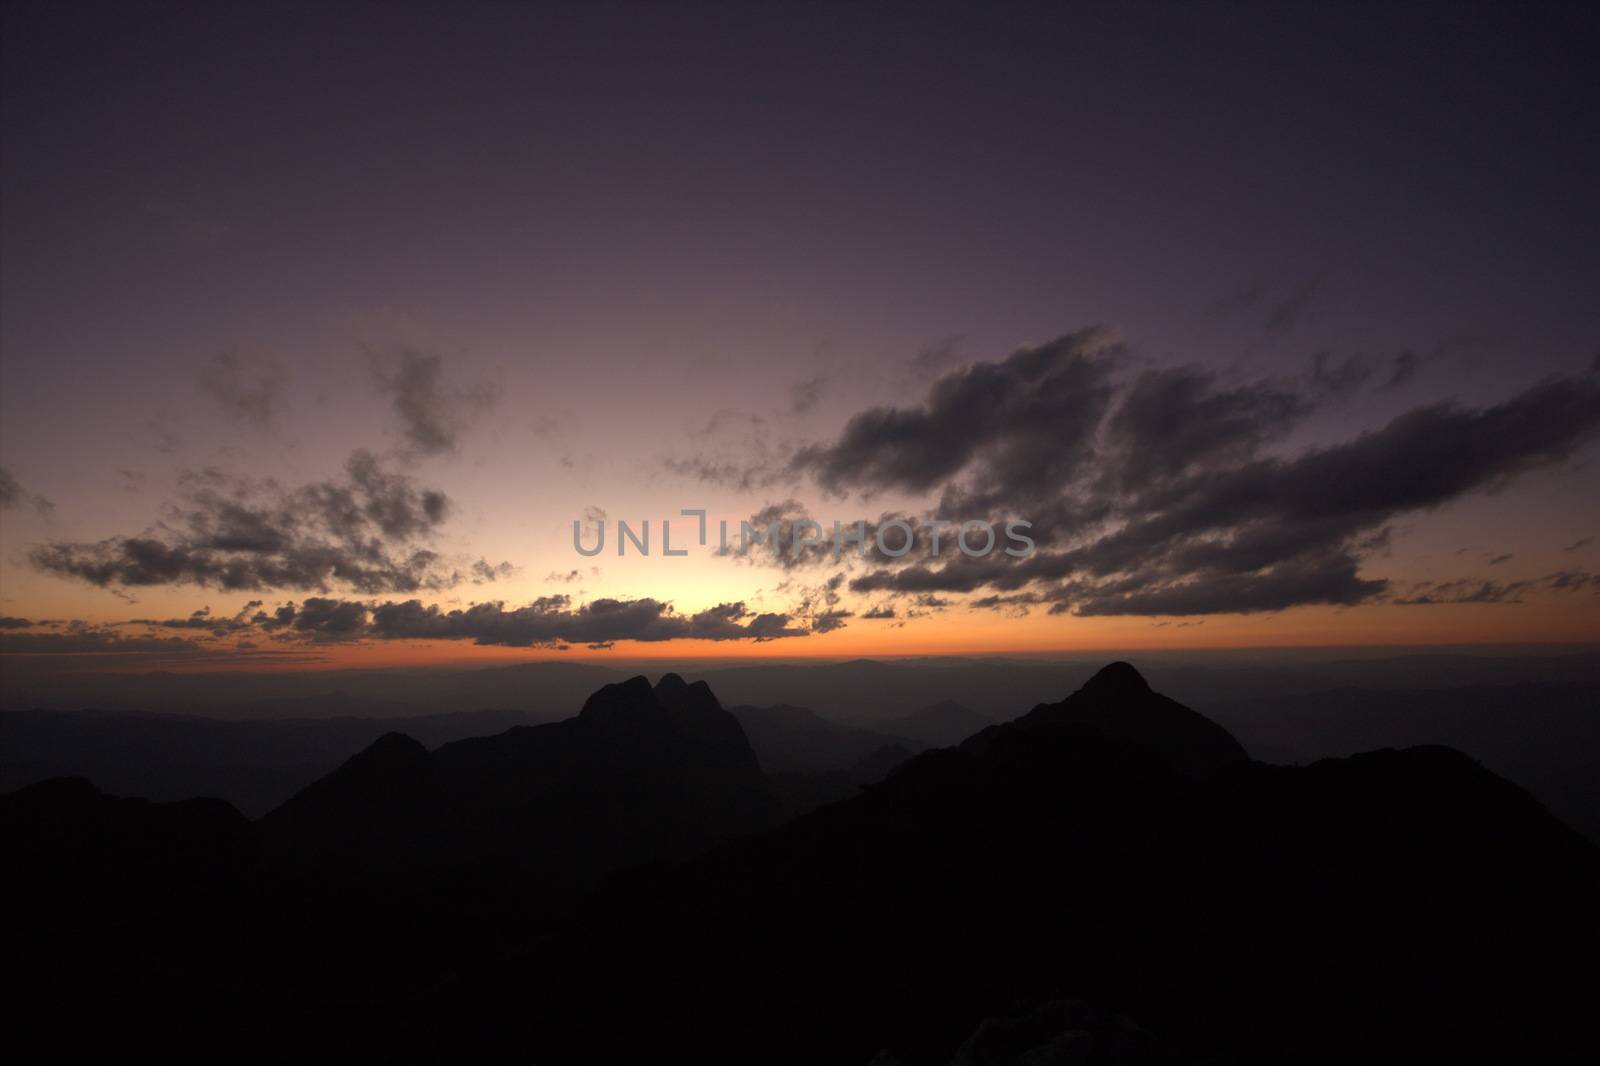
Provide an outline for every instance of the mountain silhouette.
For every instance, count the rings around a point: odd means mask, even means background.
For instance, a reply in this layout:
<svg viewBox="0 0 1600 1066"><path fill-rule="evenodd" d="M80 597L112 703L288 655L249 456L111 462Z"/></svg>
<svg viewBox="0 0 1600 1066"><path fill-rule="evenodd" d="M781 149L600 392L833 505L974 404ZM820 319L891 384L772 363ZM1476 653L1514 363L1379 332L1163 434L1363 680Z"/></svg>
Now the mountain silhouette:
<svg viewBox="0 0 1600 1066"><path fill-rule="evenodd" d="M643 676L600 688L573 719L445 744L431 753L406 736L392 732L260 820L269 855L304 861L340 861L382 870L499 857L564 878L581 878L632 863L686 856L721 838L770 826L781 814L738 722L722 708L704 682L689 684L669 673L653 689Z"/></svg>
<svg viewBox="0 0 1600 1066"><path fill-rule="evenodd" d="M686 865L612 886L564 933L463 991L456 1004L476 1025L513 1016L508 1039L538 1048L548 1062L619 1061L661 1045L698 1062L1251 1062L1582 1061L1588 1038L1584 998L1598 974L1600 853L1521 791L1449 748L1385 750L1299 768L1252 764L1223 729L1153 693L1132 668L1117 664L1069 697L954 748L922 753L856 798L828 805L777 830L726 845ZM694 957L700 976L686 989L676 979L681 960ZM995 1047L1013 1047L1015 1057L982 1057Z"/></svg>
<svg viewBox="0 0 1600 1066"><path fill-rule="evenodd" d="M1593 989L1600 977L1600 852L1520 789L1445 746L1384 749L1297 767L1252 763L1225 729L1153 691L1130 665L1114 663L1067 697L950 747L916 754L875 783L783 824L743 731L704 684L636 678L597 690L575 719L427 748L390 733L254 825L214 800L169 805L108 798L83 781L55 781L0 798L0 820L20 935L6 952L6 993L31 1032L46 1035L55 1058L76 1058L112 1035L123 1057L158 1048L167 1060L616 1062L641 1060L851 1066L1089 1063L1589 1062Z"/></svg>
<svg viewBox="0 0 1600 1066"><path fill-rule="evenodd" d="M964 742L980 750L1008 731L1070 725L1094 730L1109 738L1132 743L1156 755L1173 768L1192 777L1206 777L1250 760L1246 750L1228 731L1206 717L1153 690L1133 666L1120 660L1104 667L1068 698L1053 704L1041 704L1014 721L992 727Z"/></svg>

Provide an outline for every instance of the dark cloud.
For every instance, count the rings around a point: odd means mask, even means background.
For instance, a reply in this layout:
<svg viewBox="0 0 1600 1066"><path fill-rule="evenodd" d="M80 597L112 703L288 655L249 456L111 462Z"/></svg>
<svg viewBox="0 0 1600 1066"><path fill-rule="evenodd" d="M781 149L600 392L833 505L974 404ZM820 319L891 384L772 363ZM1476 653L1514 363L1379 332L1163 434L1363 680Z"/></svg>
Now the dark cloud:
<svg viewBox="0 0 1600 1066"><path fill-rule="evenodd" d="M845 574L838 572L820 584L812 586L801 586L789 581L780 586L778 591L799 597L791 613L805 621L807 629L813 633L825 633L845 628L848 619L854 617L854 613L841 607L842 598L839 591L845 583Z"/></svg>
<svg viewBox="0 0 1600 1066"><path fill-rule="evenodd" d="M264 616L259 620L262 628L270 631L283 630L299 638L314 640L349 640L365 635L368 627L369 608L365 603L320 597L310 597L297 606L293 601L278 608L269 616Z"/></svg>
<svg viewBox="0 0 1600 1066"><path fill-rule="evenodd" d="M1515 557L1510 553L1504 553L1492 557L1488 559L1488 565L1493 566L1509 561Z"/></svg>
<svg viewBox="0 0 1600 1066"><path fill-rule="evenodd" d="M115 624L123 626L144 626L153 628L204 631L215 637L222 637L254 629L263 616L255 613L262 605L260 600L252 600L231 618L214 616L209 607L200 608L184 618L160 619L135 619Z"/></svg>
<svg viewBox="0 0 1600 1066"><path fill-rule="evenodd" d="M284 377L281 368L271 367L252 373L235 352L223 352L215 356L203 369L200 378L200 386L222 409L230 418L263 430L269 428L284 408Z"/></svg>
<svg viewBox="0 0 1600 1066"><path fill-rule="evenodd" d="M18 481L8 468L0 467L0 511L27 506L43 515L47 515L54 509L54 503L49 499L41 495L27 491Z"/></svg>
<svg viewBox="0 0 1600 1066"><path fill-rule="evenodd" d="M1579 539L1563 548L1563 552L1576 552L1594 543L1595 539L1593 536L1587 536Z"/></svg>
<svg viewBox="0 0 1600 1066"><path fill-rule="evenodd" d="M448 389L443 382L443 360L439 354L404 349L390 359L374 359L374 370L380 392L391 397L411 452L422 457L455 452L461 434L475 419L493 405L497 393L490 383L479 383L465 389Z"/></svg>
<svg viewBox="0 0 1600 1066"><path fill-rule="evenodd" d="M486 559L480 558L470 568L472 579L475 584L490 583L501 580L508 580L516 575L518 569L508 561L503 561L497 564L490 564Z"/></svg>
<svg viewBox="0 0 1600 1066"><path fill-rule="evenodd" d="M966 475L968 495L999 498L1033 493L1073 476L1088 458L1088 442L1111 400L1111 354L1117 346L1103 330L1087 330L1037 348L1023 349L1001 363L981 363L952 372L935 381L924 404L911 408L876 407L854 416L834 444L801 448L791 461L791 470L813 477L823 489L839 494L855 489L867 494L891 490L926 492Z"/></svg>
<svg viewBox="0 0 1600 1066"><path fill-rule="evenodd" d="M691 615L678 615L670 604L648 598L635 600L599 599L573 609L567 596L550 596L523 607L509 609L497 601L448 611L416 600L383 603L372 608L371 636L381 639L429 639L470 640L477 644L521 647L608 643L626 640L653 642L685 639L762 641L807 635L807 629L794 627L788 614L751 612L743 603L725 603Z"/></svg>
<svg viewBox="0 0 1600 1066"><path fill-rule="evenodd" d="M1031 596L1057 610L1086 614L1184 615L1281 610L1303 604L1352 605L1383 596L1386 582L1361 575L1362 562L1385 546L1391 523L1401 515L1439 507L1473 493L1496 490L1527 470L1562 462L1600 432L1600 385L1592 379L1552 379L1492 407L1472 410L1450 402L1417 408L1352 439L1286 454L1274 453L1332 387L1302 391L1278 382L1223 385L1213 372L1194 367L1147 371L1118 386L1112 376L1115 352L1085 346L1082 333L995 364L981 364L941 378L919 408L876 408L854 418L835 443L804 448L797 462L827 490L939 492L939 517L1013 516L1033 521L1040 550L1029 559L905 556L857 575L851 590L909 597L987 591L977 602L998 609L1028 609ZM1355 382L1361 375L1338 371L1330 380Z"/></svg>
<svg viewBox="0 0 1600 1066"><path fill-rule="evenodd" d="M343 478L286 489L276 483L234 479L212 469L189 474L181 480L182 499L155 528L135 537L115 537L97 542L54 542L35 548L29 559L38 570L104 587L191 584L230 590L348 588L365 593L406 592L447 587L462 579L437 553L419 545L447 518L451 506L442 491L417 486L409 477L387 471L369 452L357 451L348 459Z"/></svg>
<svg viewBox="0 0 1600 1066"><path fill-rule="evenodd" d="M1188 472L1214 469L1249 458L1266 444L1281 438L1313 408L1309 400L1281 385L1261 383L1220 389L1214 373L1195 365L1142 372L1128 388L1122 401L1107 423L1109 438L1101 448L1115 453L1113 469L1118 473L1123 486L1134 489L1153 481L1170 479Z"/></svg>
<svg viewBox="0 0 1600 1066"><path fill-rule="evenodd" d="M22 629L34 627L35 623L29 619L9 616L0 616L0 630L15 629Z"/></svg>

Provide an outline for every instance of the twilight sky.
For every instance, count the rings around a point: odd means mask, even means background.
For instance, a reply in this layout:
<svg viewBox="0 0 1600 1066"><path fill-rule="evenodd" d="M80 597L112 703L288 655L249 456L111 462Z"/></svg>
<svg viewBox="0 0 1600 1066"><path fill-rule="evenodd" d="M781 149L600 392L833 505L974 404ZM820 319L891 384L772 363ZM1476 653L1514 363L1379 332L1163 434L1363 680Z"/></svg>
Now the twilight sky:
<svg viewBox="0 0 1600 1066"><path fill-rule="evenodd" d="M1600 640L1600 255L1599 15L1564 5L793 5L758 14L752 5L281 5L255 8L11 3L5 11L0 308L0 650L74 664L394 663L561 655L852 655L1300 644L1567 642ZM659 523L684 507L734 523L747 518L1031 520L1038 552L1025 560L927 556L732 561L694 544L693 519L673 523L686 558L661 557ZM611 530L599 557L573 551L572 521L604 513ZM615 519L652 524L652 556L615 555Z"/></svg>

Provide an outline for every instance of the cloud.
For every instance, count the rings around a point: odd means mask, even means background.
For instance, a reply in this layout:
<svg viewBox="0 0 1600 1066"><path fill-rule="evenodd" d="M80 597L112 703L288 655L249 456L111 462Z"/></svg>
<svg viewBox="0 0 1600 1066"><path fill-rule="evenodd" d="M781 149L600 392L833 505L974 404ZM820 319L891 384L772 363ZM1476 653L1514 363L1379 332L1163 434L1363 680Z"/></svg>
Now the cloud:
<svg viewBox="0 0 1600 1066"><path fill-rule="evenodd" d="M967 339L964 335L949 335L926 346L920 350L907 361L905 371L907 382L921 384L947 372L962 361L960 349Z"/></svg>
<svg viewBox="0 0 1600 1066"><path fill-rule="evenodd" d="M1576 552L1594 543L1596 537L1590 536L1586 536L1561 549L1565 552Z"/></svg>
<svg viewBox="0 0 1600 1066"><path fill-rule="evenodd" d="M0 616L0 630L17 629L24 629L33 627L36 623L28 619L11 616Z"/></svg>
<svg viewBox="0 0 1600 1066"><path fill-rule="evenodd" d="M572 645L604 646L620 641L660 642L689 639L718 641L749 640L756 642L802 636L838 627L828 621L820 628L801 626L790 613L753 612L741 602L725 603L691 614L679 614L671 604L653 599L599 599L577 607L567 595L552 595L515 608L497 600L453 609L415 599L377 602L320 597L285 603L270 611L257 610L254 602L212 635L231 635L243 629L256 630L291 644L397 640L468 641L478 645L564 649ZM195 618L164 621L142 620L123 624L210 630L212 620L202 611Z"/></svg>
<svg viewBox="0 0 1600 1066"><path fill-rule="evenodd" d="M10 655L25 654L156 654L167 656L190 657L206 653L204 647L190 638L143 635L127 636L114 629L73 621L63 633L7 632L0 635L0 652Z"/></svg>
<svg viewBox="0 0 1600 1066"><path fill-rule="evenodd" d="M907 596L986 592L1000 598L978 600L993 608L1028 609L1025 592L1055 611L1091 615L1174 615L1274 611L1307 604L1349 606L1385 595L1387 582L1362 574L1362 563L1385 545L1391 523L1404 514L1437 508L1472 494L1497 490L1528 470L1562 462L1600 433L1600 384L1591 378L1552 378L1490 408L1469 408L1449 402L1414 408L1375 430L1331 443L1286 452L1289 436L1341 382L1365 381L1360 374L1325 370L1323 386L1267 381L1226 385L1211 371L1196 367L1149 370L1119 379L1117 348L1091 331L950 373L934 382L920 406L871 408L852 419L837 439L800 449L793 464L826 491L911 492L938 499L928 514L947 519L1018 517L1032 522L1039 550L1029 558L950 556L931 561L922 550L872 568L849 582L851 591Z"/></svg>
<svg viewBox="0 0 1600 1066"><path fill-rule="evenodd" d="M598 567L591 567L587 570L576 568L565 571L553 571L547 574L544 579L546 583L572 583L590 576L599 577L602 570Z"/></svg>
<svg viewBox="0 0 1600 1066"><path fill-rule="evenodd" d="M204 631L217 638L251 630L267 616L257 613L262 601L252 600L232 617L218 617L213 615L209 607L203 607L182 618L160 619L134 619L114 624L123 626L144 626L153 628Z"/></svg>
<svg viewBox="0 0 1600 1066"><path fill-rule="evenodd" d="M819 401L828 383L827 377L820 374L790 386L790 409L793 414L803 414L814 408Z"/></svg>
<svg viewBox="0 0 1600 1066"><path fill-rule="evenodd" d="M508 609L499 601L449 611L417 601L389 602L373 606L369 635L381 639L427 639L470 640L476 644L520 647L607 643L626 640L650 642L690 639L721 641L750 639L758 642L807 635L808 630L793 626L788 614L751 612L742 602L726 603L689 615L677 614L671 604L647 598L631 600L605 598L574 608L568 596L543 597L524 607Z"/></svg>
<svg viewBox="0 0 1600 1066"><path fill-rule="evenodd" d="M662 466L673 474L709 484L730 487L742 493L798 480L787 468L795 446L787 441L773 441L767 419L751 414L725 410L716 412L703 429L691 435L701 442L700 450L693 455L664 457Z"/></svg>
<svg viewBox="0 0 1600 1066"><path fill-rule="evenodd" d="M1196 365L1144 371L1135 378L1105 426L1109 435L1101 450L1114 453L1119 487L1128 489L1158 481L1168 481L1185 473L1223 468L1251 457L1267 444L1282 438L1314 408L1309 400L1284 386L1265 381L1231 388L1219 388L1215 374Z"/></svg>
<svg viewBox="0 0 1600 1066"><path fill-rule="evenodd" d="M213 357L203 369L200 378L200 386L230 418L263 430L269 429L284 407L283 385L284 377L281 368L273 367L256 374L250 374L236 352L222 352Z"/></svg>
<svg viewBox="0 0 1600 1066"><path fill-rule="evenodd" d="M41 515L47 515L53 511L54 503L49 499L41 495L27 491L18 481L8 467L0 467L0 511L29 506Z"/></svg>
<svg viewBox="0 0 1600 1066"><path fill-rule="evenodd" d="M1392 602L1398 605L1484 604L1511 604L1523 602L1522 597L1530 591L1579 592L1590 588L1600 593L1600 576L1581 571L1558 571L1539 578L1500 583L1484 579L1459 579L1441 582L1421 582L1414 585L1406 595L1395 597Z"/></svg>
<svg viewBox="0 0 1600 1066"><path fill-rule="evenodd" d="M1371 378L1373 371L1369 362L1361 355L1351 355L1339 361L1329 352L1320 352L1314 357L1311 377L1313 392L1331 398L1347 396L1359 390Z"/></svg>
<svg viewBox="0 0 1600 1066"><path fill-rule="evenodd" d="M507 561L503 561L497 564L491 564L485 559L481 558L472 564L470 571L474 584L492 583L497 581L508 580L516 575L518 571L514 565Z"/></svg>
<svg viewBox="0 0 1600 1066"><path fill-rule="evenodd" d="M874 407L853 417L835 443L801 448L791 461L791 470L810 476L827 492L929 491L969 469L973 472L968 494L1001 497L1030 493L1076 474L1088 456L1087 445L1111 398L1110 375L1115 339L1103 330L1087 330L1034 349L1023 349L1001 363L981 363L951 372L935 381L924 404L910 408Z"/></svg>
<svg viewBox="0 0 1600 1066"><path fill-rule="evenodd" d="M1421 364L1421 358L1414 352L1408 350L1401 352L1393 357L1388 378L1378 387L1379 392L1400 387L1410 382L1416 376Z"/></svg>
<svg viewBox="0 0 1600 1066"><path fill-rule="evenodd" d="M374 359L374 371L380 392L391 397L394 410L401 420L402 432L413 455L432 456L455 452L462 432L494 403L497 394L492 384L483 382L464 389L447 389L443 384L443 360L439 354L403 349L392 360Z"/></svg>
<svg viewBox="0 0 1600 1066"><path fill-rule="evenodd" d="M299 589L324 591L339 585L363 593L405 592L448 587L463 579L440 555L422 545L448 517L451 503L442 491L418 486L407 476L387 471L369 452L357 451L348 458L342 478L286 489L274 482L234 479L212 469L186 474L181 483L182 499L157 526L137 536L115 537L96 542L56 541L34 548L29 559L40 571L105 587L191 584L228 590Z"/></svg>

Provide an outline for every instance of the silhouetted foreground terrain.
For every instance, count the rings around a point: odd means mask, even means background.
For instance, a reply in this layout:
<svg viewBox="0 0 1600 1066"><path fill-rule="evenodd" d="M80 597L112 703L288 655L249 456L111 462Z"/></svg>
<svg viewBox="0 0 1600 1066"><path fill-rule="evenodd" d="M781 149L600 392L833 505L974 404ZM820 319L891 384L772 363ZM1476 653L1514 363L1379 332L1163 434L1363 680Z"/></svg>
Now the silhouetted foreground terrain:
<svg viewBox="0 0 1600 1066"><path fill-rule="evenodd" d="M1600 852L1518 788L1448 747L1383 750L1297 767L1258 764L1223 727L1152 691L1130 666L1114 663L1069 697L910 760L854 796L786 822L742 728L703 684L636 679L600 689L575 719L427 748L389 734L255 824L217 800L159 804L108 797L83 780L49 781L0 798L11 901L4 996L19 1018L7 1037L69 1060L89 1049L210 1061L687 1062L833 1064L1590 1062L1592 995L1600 979Z"/></svg>

